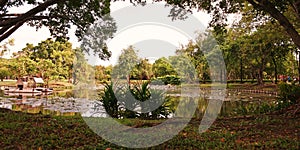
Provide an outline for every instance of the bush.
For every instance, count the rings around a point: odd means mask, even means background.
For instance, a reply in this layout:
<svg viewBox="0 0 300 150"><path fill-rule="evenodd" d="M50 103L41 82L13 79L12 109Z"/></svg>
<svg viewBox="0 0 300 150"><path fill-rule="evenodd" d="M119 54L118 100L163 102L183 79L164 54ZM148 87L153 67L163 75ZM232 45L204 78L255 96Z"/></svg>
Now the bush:
<svg viewBox="0 0 300 150"><path fill-rule="evenodd" d="M149 83L145 82L141 84L137 83L131 86L123 87L120 85L114 85L111 81L111 84L106 84L105 87L104 92L100 94L100 100L107 113L114 118L135 118L139 117L143 119L150 119L167 118L170 113L169 107L167 104L169 99L164 97L162 91L156 90L151 90L149 87ZM154 106L159 106L154 110L149 110ZM144 113L134 111L138 109L142 110ZM150 103L141 103L149 100ZM136 101L131 100L134 98Z"/></svg>
<svg viewBox="0 0 300 150"><path fill-rule="evenodd" d="M112 81L110 84L106 83L105 82L105 87L104 92L100 94L101 99L99 100L102 102L102 106L104 107L106 111L110 116L114 118L118 118L119 116L119 108L118 99L116 97L113 84ZM117 90L116 92L118 92Z"/></svg>
<svg viewBox="0 0 300 150"><path fill-rule="evenodd" d="M297 103L297 102L300 98L300 86L284 83L280 83L279 86L279 91L280 91L278 100L277 104L277 108L280 109L287 107L293 104Z"/></svg>
<svg viewBox="0 0 300 150"><path fill-rule="evenodd" d="M171 84L172 85L179 85L181 84L180 77L179 77L175 75L166 75L168 76L159 77L151 81L151 84L157 85L161 85L163 83L165 85Z"/></svg>

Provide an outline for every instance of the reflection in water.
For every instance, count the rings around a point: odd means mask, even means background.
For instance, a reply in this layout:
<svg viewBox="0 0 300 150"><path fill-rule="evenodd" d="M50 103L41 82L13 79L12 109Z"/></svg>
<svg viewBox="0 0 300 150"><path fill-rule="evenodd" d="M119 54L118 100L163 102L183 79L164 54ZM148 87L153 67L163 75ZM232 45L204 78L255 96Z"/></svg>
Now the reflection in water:
<svg viewBox="0 0 300 150"><path fill-rule="evenodd" d="M90 116L95 117L106 117L107 115L104 108L102 107L101 102L95 101L96 95L90 99L95 99L93 100L88 100L85 98L74 98L74 93L78 93L75 91L66 91L54 93L50 95L29 96L19 95L10 96L4 95L2 91L0 91L0 108L6 108L11 110L37 114L44 114L58 116L69 116L80 115L88 117ZM267 94L248 93L232 92L227 93L226 101L224 102L219 115L225 116L230 114L237 108L241 106L252 105L254 104L259 105L264 102L272 103L277 97ZM194 116L199 119L202 118L207 107L209 99L209 97L205 97L206 93L202 93L204 96L193 103L199 103ZM182 101L186 95L183 96L179 94L170 94L171 101L169 105L171 110L174 112L178 105L179 101ZM177 114L172 114L173 117L175 115L180 116L185 116L185 110L181 110L175 113ZM216 111L214 110L208 110L208 114L211 111ZM86 94L81 91L80 94Z"/></svg>

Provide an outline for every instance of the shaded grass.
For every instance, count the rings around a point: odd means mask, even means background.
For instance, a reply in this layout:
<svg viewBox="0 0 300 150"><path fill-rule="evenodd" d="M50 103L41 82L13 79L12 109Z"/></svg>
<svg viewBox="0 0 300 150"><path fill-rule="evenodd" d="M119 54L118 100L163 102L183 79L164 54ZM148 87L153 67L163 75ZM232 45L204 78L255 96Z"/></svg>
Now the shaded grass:
<svg viewBox="0 0 300 150"><path fill-rule="evenodd" d="M274 91L278 91L278 85L276 84L270 83L266 83L263 85L254 84L248 83L241 84L239 83L228 83L227 85L227 89L237 89L252 90L259 90Z"/></svg>
<svg viewBox="0 0 300 150"><path fill-rule="evenodd" d="M199 135L198 130L201 121L193 119L180 133L171 140L160 145L147 149L299 149L299 137L300 117L298 113L292 116L287 116L283 114L265 114L265 115L222 118L218 118L212 126L205 132ZM93 132L85 123L83 119L79 116L69 117L56 117L41 115L35 115L12 111L4 109L0 109L0 143L1 149L85 149L104 149L108 148L115 149L126 149L126 148L118 146L104 140ZM124 124L134 127L148 127L156 125L164 120L154 120L124 119L119 121Z"/></svg>

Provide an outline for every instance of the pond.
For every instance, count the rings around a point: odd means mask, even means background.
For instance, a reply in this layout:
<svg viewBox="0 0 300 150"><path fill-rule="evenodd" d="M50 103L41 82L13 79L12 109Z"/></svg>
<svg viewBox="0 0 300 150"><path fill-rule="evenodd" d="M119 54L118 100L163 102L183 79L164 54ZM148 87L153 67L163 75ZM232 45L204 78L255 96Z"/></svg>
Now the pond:
<svg viewBox="0 0 300 150"><path fill-rule="evenodd" d="M39 114L51 115L58 116L75 116L73 115L83 116L106 117L105 109L101 106L100 102L95 100L91 100L86 98L75 98L74 93L78 93L78 91L66 90L61 91L57 91L49 94L37 95L23 95L19 94L11 95L5 95L3 91L0 91L0 108L5 108L10 109L14 111L20 111L28 113ZM234 114L245 113L258 106L264 104L271 104L275 102L277 95L268 93L259 93L248 91L227 90L226 93L225 101L223 101L222 107L219 115L225 116ZM198 104L197 115L202 116L205 111L210 98L205 96L211 91L206 90L202 90L203 97L198 99ZM180 90L176 89L171 89L173 90L167 91L168 95L174 103L178 102L181 98L189 95L181 95ZM175 107L171 109L176 109L174 104Z"/></svg>

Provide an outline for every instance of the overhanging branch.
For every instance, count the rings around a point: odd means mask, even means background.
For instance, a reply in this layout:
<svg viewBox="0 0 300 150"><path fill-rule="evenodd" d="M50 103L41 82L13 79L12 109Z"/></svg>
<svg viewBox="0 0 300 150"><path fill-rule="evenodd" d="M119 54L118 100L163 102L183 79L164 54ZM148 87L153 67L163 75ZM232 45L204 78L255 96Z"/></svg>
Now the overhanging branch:
<svg viewBox="0 0 300 150"><path fill-rule="evenodd" d="M274 4L267 0L257 0L257 2L256 2L253 0L246 0L254 7L267 13L272 17L278 21L279 23L286 31L290 36L295 45L299 48L300 48L300 36L299 34L293 25L287 18L287 17L282 14L279 10L277 10Z"/></svg>
<svg viewBox="0 0 300 150"><path fill-rule="evenodd" d="M14 25L20 22L23 22L24 24L24 21L31 17L35 16L36 14L45 10L50 6L55 4L61 1L62 0L47 0L47 1L30 10L22 15L17 17L16 18L7 20L0 22L0 27L12 25Z"/></svg>
<svg viewBox="0 0 300 150"><path fill-rule="evenodd" d="M24 24L24 22L20 22L18 23L13 27L3 34L1 34L0 39L0 41L2 41L12 34L14 32L20 27Z"/></svg>

